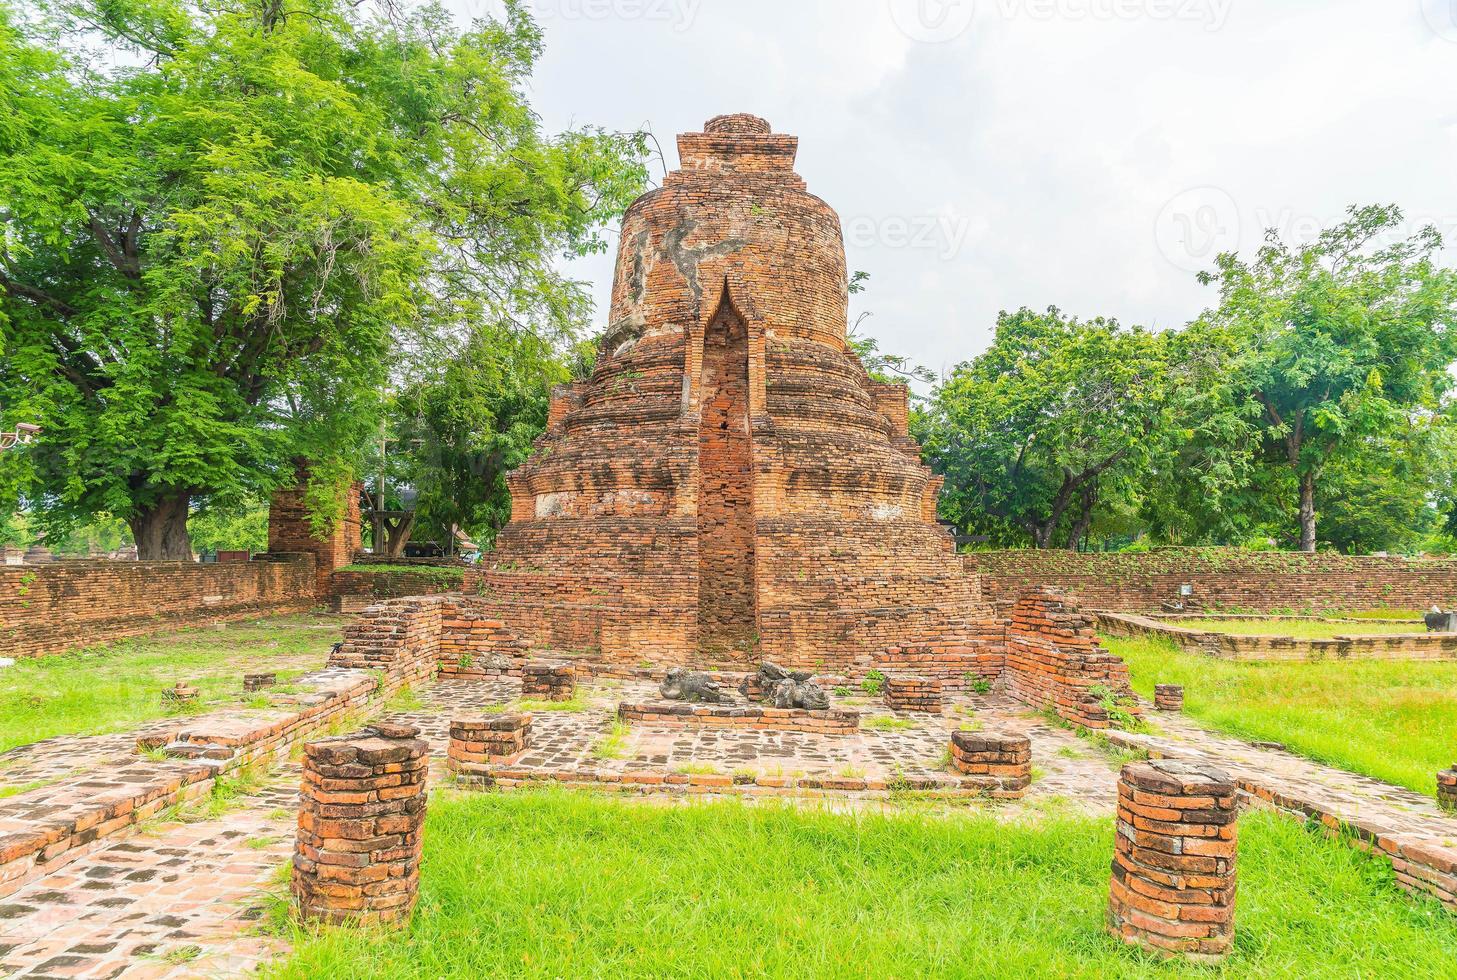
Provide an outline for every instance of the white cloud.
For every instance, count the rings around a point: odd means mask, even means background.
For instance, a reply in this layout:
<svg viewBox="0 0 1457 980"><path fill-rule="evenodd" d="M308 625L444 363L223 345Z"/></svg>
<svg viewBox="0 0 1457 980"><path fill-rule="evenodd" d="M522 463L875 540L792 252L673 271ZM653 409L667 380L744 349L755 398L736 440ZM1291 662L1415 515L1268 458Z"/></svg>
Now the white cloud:
<svg viewBox="0 0 1457 980"><path fill-rule="evenodd" d="M675 166L673 136L721 112L752 111L801 138L799 172L844 218L875 229L949 220L961 248L894 246L903 236L886 234L850 248L850 267L872 273L870 288L856 306L876 313L866 326L885 346L942 369L985 347L998 309L1056 304L1069 311L1167 327L1184 323L1213 298L1194 281L1187 256L1165 256L1171 235L1155 229L1170 200L1196 202L1172 238L1222 226L1245 250L1254 247L1266 222L1297 230L1339 218L1350 203L1392 202L1457 234L1457 182L1450 177L1457 143L1457 29L1434 31L1422 7L1441 28L1444 0L974 0L851 0L542 0L548 50L533 84L533 102L550 126L589 122L623 130L650 122ZM913 12L974 14L965 31L942 43L918 43L897 28L891 5ZM612 265L609 256L574 264L605 305ZM1214 188L1218 206L1196 188ZM454 0L460 12L477 0Z"/></svg>

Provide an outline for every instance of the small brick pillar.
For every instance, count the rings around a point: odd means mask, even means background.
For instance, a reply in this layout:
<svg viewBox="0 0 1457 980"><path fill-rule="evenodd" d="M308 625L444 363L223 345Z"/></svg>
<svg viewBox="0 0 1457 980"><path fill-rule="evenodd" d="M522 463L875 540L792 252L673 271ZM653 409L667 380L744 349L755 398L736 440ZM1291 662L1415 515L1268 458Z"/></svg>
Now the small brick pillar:
<svg viewBox="0 0 1457 980"><path fill-rule="evenodd" d="M574 697L576 676L575 668L572 664L558 663L538 663L528 663L523 667L522 686L522 697L535 700L566 701Z"/></svg>
<svg viewBox="0 0 1457 980"><path fill-rule="evenodd" d="M884 683L884 700L887 706L893 710L938 713L943 709L942 681L938 678L900 675L902 676L887 676Z"/></svg>
<svg viewBox="0 0 1457 980"><path fill-rule="evenodd" d="M277 684L277 673L254 673L243 675L243 688L245 692L254 692L273 687Z"/></svg>
<svg viewBox="0 0 1457 980"><path fill-rule="evenodd" d="M418 739L419 729L413 726L376 724L357 733L306 744L297 840L292 873L292 889L304 919L333 924L405 924L416 902L425 813L428 743Z"/></svg>
<svg viewBox="0 0 1457 980"><path fill-rule="evenodd" d="M1450 811L1457 812L1457 764L1453 768L1437 773L1437 799L1439 806Z"/></svg>
<svg viewBox="0 0 1457 980"><path fill-rule="evenodd" d="M983 732L956 731L951 734L951 761L954 768L987 790L994 799L1013 799L1023 797L1031 782L1031 740L1025 736Z"/></svg>
<svg viewBox="0 0 1457 980"><path fill-rule="evenodd" d="M1181 955L1192 960L1217 961L1228 952L1233 942L1237 839L1236 785L1227 774L1207 764L1162 760L1126 764L1120 774L1117 828L1107 919L1108 929L1126 942L1172 956Z"/></svg>
<svg viewBox="0 0 1457 980"><path fill-rule="evenodd" d="M483 780L489 779L492 766L514 762L524 751L529 742L532 719L531 714L512 714L480 718L456 719L451 721L447 765L448 771L458 776Z"/></svg>
<svg viewBox="0 0 1457 980"><path fill-rule="evenodd" d="M1156 711L1167 712L1182 712L1184 703L1184 688L1180 685L1157 684L1155 688L1154 706Z"/></svg>

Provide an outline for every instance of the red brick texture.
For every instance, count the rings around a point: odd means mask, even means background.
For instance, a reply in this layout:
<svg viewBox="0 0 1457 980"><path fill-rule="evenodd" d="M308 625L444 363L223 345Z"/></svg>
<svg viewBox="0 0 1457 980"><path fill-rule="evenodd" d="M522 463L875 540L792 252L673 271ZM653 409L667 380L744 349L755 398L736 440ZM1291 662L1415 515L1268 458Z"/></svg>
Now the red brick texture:
<svg viewBox="0 0 1457 980"><path fill-rule="evenodd" d="M195 626L238 619L257 614L303 610L312 606L315 577L311 556L301 555L223 564L180 562L70 561L30 566L0 566L0 655L11 657L39 656L92 646L126 637L145 635L181 625Z"/></svg>
<svg viewBox="0 0 1457 980"><path fill-rule="evenodd" d="M306 553L314 556L316 577L313 593L320 596L330 594L331 577L336 570L349 564L362 545L358 484L345 490L342 516L333 530L323 537L316 537L310 521L301 472L300 487L275 491L272 495L269 512L268 549L270 553Z"/></svg>
<svg viewBox="0 0 1457 980"><path fill-rule="evenodd" d="M513 512L489 567L463 586L493 601L495 615L541 646L632 664L641 660L727 669L753 667L761 656L793 668L864 673L888 649L914 640L975 665L975 638L1000 635L977 585L934 516L939 482L921 463L918 445L906 435L906 387L873 382L846 342L847 275L839 218L793 171L798 141L749 116L727 116L678 139L682 168L630 207L623 219L608 333L591 380L557 389L539 452L509 478Z"/></svg>
<svg viewBox="0 0 1457 980"><path fill-rule="evenodd" d="M891 675L885 677L883 694L886 706L893 710L940 713L944 706L942 683L938 678Z"/></svg>
<svg viewBox="0 0 1457 980"><path fill-rule="evenodd" d="M954 769L966 776L978 779L991 797L998 799L1014 799L1023 797L1031 783L1031 745L1029 737L986 732L955 731L951 736L951 762Z"/></svg>
<svg viewBox="0 0 1457 980"><path fill-rule="evenodd" d="M575 693L576 675L576 666L566 663L529 663L523 665L521 695L523 699L559 702L571 700Z"/></svg>
<svg viewBox="0 0 1457 980"><path fill-rule="evenodd" d="M1157 684L1155 688L1154 706L1156 711L1167 712L1182 712L1184 704L1184 688L1180 685Z"/></svg>
<svg viewBox="0 0 1457 980"><path fill-rule="evenodd" d="M357 734L306 744L297 841L292 870L293 889L303 919L331 924L406 924L416 904L426 802L428 747L414 727L378 724Z"/></svg>
<svg viewBox="0 0 1457 980"><path fill-rule="evenodd" d="M528 714L512 714L478 718L456 719L451 722L447 761L447 770L463 780L489 782L491 767L498 765L508 765L517 761L529 744L532 716Z"/></svg>
<svg viewBox="0 0 1457 980"><path fill-rule="evenodd" d="M1226 774L1209 765L1163 760L1131 763L1120 774L1118 816L1107 919L1108 930L1125 941L1170 956L1180 955L1195 960L1220 960L1233 943L1237 840L1236 785Z"/></svg>
<svg viewBox="0 0 1457 980"><path fill-rule="evenodd" d="M1034 707L1051 706L1060 717L1074 724L1093 729L1109 728L1113 720L1107 705L1110 699L1131 716L1141 713L1129 685L1127 664L1099 646L1092 619L1066 596L1052 590L1040 590L1017 600L1006 636L1006 681L1009 694Z"/></svg>
<svg viewBox="0 0 1457 980"><path fill-rule="evenodd" d="M832 709L819 711L752 706L738 706L687 704L639 704L621 703L618 709L618 718L630 724L650 724L654 726L671 728L698 727L772 731L792 731L832 735L849 735L859 730L860 714L852 710Z"/></svg>
<svg viewBox="0 0 1457 980"><path fill-rule="evenodd" d="M1437 799L1440 806L1449 811L1457 812L1457 766L1437 773Z"/></svg>
<svg viewBox="0 0 1457 980"><path fill-rule="evenodd" d="M1386 608L1426 609L1435 604L1457 607L1457 559L1416 559L1250 551L1220 548L1163 548L1145 553L1088 553L1025 550L975 553L967 556L969 566L981 576L983 592L1001 608L1030 589L1045 586L1061 588L1091 609L1125 612L1159 612L1166 603L1181 602L1194 608L1266 612L1315 612ZM1182 585L1191 585L1192 595L1181 596Z"/></svg>

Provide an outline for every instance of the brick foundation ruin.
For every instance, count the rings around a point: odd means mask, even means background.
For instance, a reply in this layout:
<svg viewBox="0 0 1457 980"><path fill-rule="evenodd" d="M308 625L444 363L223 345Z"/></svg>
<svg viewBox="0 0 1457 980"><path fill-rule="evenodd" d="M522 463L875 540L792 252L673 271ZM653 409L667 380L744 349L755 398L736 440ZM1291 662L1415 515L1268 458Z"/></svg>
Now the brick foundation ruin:
<svg viewBox="0 0 1457 980"><path fill-rule="evenodd" d="M1076 603L1056 590L1042 589L1023 597L1014 605L1006 636L1006 675L1008 693L1034 707L1052 706L1059 716L1075 724L1091 729L1110 728L1117 710L1135 718L1141 711L1129 685L1127 665L1099 646L1091 617L1083 613Z"/></svg>
<svg viewBox="0 0 1457 980"><path fill-rule="evenodd" d="M481 781L489 783L492 767L514 763L528 746L532 722L531 714L509 714L480 718L454 719L450 725L450 738L447 755L447 770L465 781Z"/></svg>
<svg viewBox="0 0 1457 980"><path fill-rule="evenodd" d="M884 702L891 710L939 713L943 710L944 702L941 679L928 677L894 676L887 675L884 682Z"/></svg>
<svg viewBox="0 0 1457 980"><path fill-rule="evenodd" d="M292 868L292 886L303 919L331 924L405 924L416 903L426 801L428 744L418 738L418 728L378 724L355 734L306 744L297 842Z"/></svg>
<svg viewBox="0 0 1457 980"><path fill-rule="evenodd" d="M563 702L571 700L575 693L576 677L576 668L570 663L527 663L522 670L522 683L521 692L522 698L556 702Z"/></svg>
<svg viewBox="0 0 1457 980"><path fill-rule="evenodd" d="M1184 686L1178 685L1157 684L1155 688L1154 709L1161 712L1182 712L1184 705Z"/></svg>
<svg viewBox="0 0 1457 980"><path fill-rule="evenodd" d="M687 704L638 704L622 703L618 709L618 718L630 724L648 724L666 728L697 727L815 733L825 735L847 735L859 731L860 713L844 709L814 710L764 707Z"/></svg>
<svg viewBox="0 0 1457 980"><path fill-rule="evenodd" d="M1219 960L1233 944L1237 840L1236 783L1213 766L1169 760L1126 764L1120 776L1117 829L1107 920L1109 930L1127 942L1167 955L1179 955L1198 960Z"/></svg>
<svg viewBox="0 0 1457 980"><path fill-rule="evenodd" d="M1015 799L1023 797L1031 783L1031 741L1026 736L981 732L956 731L952 735L950 749L952 767L960 773L976 780L993 799Z"/></svg>

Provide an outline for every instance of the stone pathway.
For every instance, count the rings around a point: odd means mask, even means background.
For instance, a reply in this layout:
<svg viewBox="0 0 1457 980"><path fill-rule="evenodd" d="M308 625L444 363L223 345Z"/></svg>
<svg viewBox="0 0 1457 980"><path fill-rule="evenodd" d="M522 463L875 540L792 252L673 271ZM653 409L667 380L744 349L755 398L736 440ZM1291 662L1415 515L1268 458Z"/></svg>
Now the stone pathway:
<svg viewBox="0 0 1457 980"><path fill-rule="evenodd" d="M1326 800L1329 806L1354 821L1376 820L1389 826L1393 832L1457 841L1457 819L1439 809L1433 799L1404 788L1316 763L1284 750L1258 747L1236 739L1211 733L1184 715L1154 715L1153 720L1162 732L1157 736L1134 739L1130 744L1160 747L1164 753L1193 756L1222 766L1233 776L1283 788L1287 794Z"/></svg>

